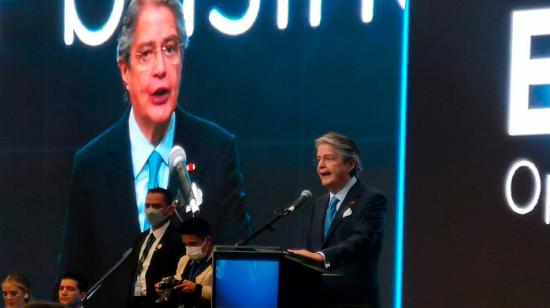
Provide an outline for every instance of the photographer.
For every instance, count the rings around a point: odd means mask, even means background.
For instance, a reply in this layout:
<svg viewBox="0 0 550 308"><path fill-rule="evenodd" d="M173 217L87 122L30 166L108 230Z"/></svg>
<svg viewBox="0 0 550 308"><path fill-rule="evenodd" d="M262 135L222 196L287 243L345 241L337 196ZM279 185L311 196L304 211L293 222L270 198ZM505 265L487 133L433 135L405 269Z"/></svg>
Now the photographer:
<svg viewBox="0 0 550 308"><path fill-rule="evenodd" d="M170 306L199 307L210 307L212 296L212 276L213 272L212 263L213 239L210 227L206 221L202 218L194 217L182 223L179 229L182 241L186 249L186 254L180 258L175 276L173 276L177 281L173 281L172 277L167 277L155 285L156 292L162 297L166 297Z"/></svg>

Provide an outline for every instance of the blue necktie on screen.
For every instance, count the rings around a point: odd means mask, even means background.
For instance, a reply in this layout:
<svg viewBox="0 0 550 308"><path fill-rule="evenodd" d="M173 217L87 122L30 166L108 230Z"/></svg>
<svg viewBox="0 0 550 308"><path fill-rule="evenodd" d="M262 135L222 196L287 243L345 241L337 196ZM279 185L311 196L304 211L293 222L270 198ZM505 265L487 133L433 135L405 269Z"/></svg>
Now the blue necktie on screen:
<svg viewBox="0 0 550 308"><path fill-rule="evenodd" d="M330 201L328 207L326 214L324 228L324 237L325 239L330 229L330 227L333 221L336 214L336 207L339 201L339 199L334 196Z"/></svg>
<svg viewBox="0 0 550 308"><path fill-rule="evenodd" d="M161 155L157 151L153 151L149 157L147 163L149 170L149 176L147 188L148 190L154 188L159 187L158 182L158 175L161 163L163 162ZM144 225L142 231L150 228L151 226L147 220L148 219L144 219ZM146 212L145 205L144 203L143 214L147 213Z"/></svg>
<svg viewBox="0 0 550 308"><path fill-rule="evenodd" d="M162 162L163 161L161 156L157 151L153 151L149 157L147 163L148 163L149 171L149 178L147 188L150 189L154 188L159 187L158 182L158 172L160 168L160 166Z"/></svg>

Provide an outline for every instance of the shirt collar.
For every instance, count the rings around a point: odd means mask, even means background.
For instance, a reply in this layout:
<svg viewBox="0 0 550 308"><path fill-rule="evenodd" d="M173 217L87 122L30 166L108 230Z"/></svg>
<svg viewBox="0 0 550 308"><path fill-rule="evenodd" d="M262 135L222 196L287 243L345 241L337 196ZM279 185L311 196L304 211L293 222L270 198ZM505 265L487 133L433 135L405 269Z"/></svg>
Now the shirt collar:
<svg viewBox="0 0 550 308"><path fill-rule="evenodd" d="M170 220L168 220L164 225L154 231L152 231L152 228L150 229L149 234L153 233L153 234L157 240L161 238L164 234L168 227L170 223Z"/></svg>
<svg viewBox="0 0 550 308"><path fill-rule="evenodd" d="M135 119L133 108L131 108L129 119L129 131L131 147L131 152L134 178L136 178L146 164L151 153L155 150L160 154L165 164L168 165L170 153L174 143L175 121L175 113L172 113L169 126L165 135L159 144L155 147L148 141L141 131Z"/></svg>
<svg viewBox="0 0 550 308"><path fill-rule="evenodd" d="M330 193L330 199L331 199L335 196L338 198L339 202L343 201L351 188L357 181L356 177L354 176L352 176L346 185L339 191L336 194Z"/></svg>

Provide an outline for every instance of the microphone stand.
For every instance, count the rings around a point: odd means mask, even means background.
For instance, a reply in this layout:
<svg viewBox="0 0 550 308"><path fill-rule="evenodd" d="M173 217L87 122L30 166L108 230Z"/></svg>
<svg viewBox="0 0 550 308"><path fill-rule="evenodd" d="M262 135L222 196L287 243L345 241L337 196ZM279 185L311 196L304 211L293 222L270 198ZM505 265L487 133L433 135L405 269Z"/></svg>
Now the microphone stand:
<svg viewBox="0 0 550 308"><path fill-rule="evenodd" d="M287 208L283 212L279 213L275 213L276 216L261 227L258 229L253 233L251 235L235 244L234 246L243 246L247 244L267 229L274 230L272 226L273 224L283 217L288 215L292 213L294 211Z"/></svg>
<svg viewBox="0 0 550 308"><path fill-rule="evenodd" d="M108 272L102 277L87 291L87 295L83 303L84 304L92 297L97 290L99 290L102 285L103 282L129 257L133 249L134 248L129 248L129 249L125 251L122 257L114 266L110 268Z"/></svg>

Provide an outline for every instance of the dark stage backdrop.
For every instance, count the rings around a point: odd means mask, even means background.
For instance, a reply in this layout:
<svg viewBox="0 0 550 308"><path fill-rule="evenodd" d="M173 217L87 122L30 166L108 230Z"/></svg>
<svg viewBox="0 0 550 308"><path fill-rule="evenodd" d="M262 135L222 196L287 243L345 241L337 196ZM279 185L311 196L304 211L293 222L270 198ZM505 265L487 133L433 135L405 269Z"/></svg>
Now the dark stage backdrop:
<svg viewBox="0 0 550 308"><path fill-rule="evenodd" d="M323 191L315 172L313 139L331 129L346 134L358 141L365 167L361 178L369 185L379 188L388 196L389 204L381 268L381 284L384 305L391 305L393 284L395 195L401 47L403 10L397 1L374 1L373 20L365 24L361 18L361 3L370 1L322 1L322 17L318 28L309 24L309 1L289 1L288 27L281 30L277 27L277 1L262 1L256 21L250 29L241 35L229 36L214 28L207 17L213 7L238 19L248 7L249 1L195 0L194 30L189 47L185 54L180 105L191 112L216 122L236 135L249 206L255 227L272 217L274 209L288 205L304 189L310 189L317 198ZM35 295L44 299L49 297L54 278L68 196L71 167L75 151L116 121L126 107L115 57L116 40L114 36L94 48L85 44L75 35L73 45L66 45L64 39L64 1L4 1L0 2L0 187L0 276L10 271L21 271L30 277ZM287 247L300 247L305 229L301 219L305 209L300 213L277 223L275 231L258 237L257 244ZM98 29L106 22L115 1L75 1L79 18L89 28Z"/></svg>
<svg viewBox="0 0 550 308"><path fill-rule="evenodd" d="M416 0L411 2L408 130L405 252L404 307L546 307L550 306L549 225L545 218L549 204L548 184L550 139L548 133L550 126L548 89L550 70L545 63L549 57L550 13L546 11L525 13L512 25L512 12L529 9L550 8L550 1L499 0L457 1L439 1ZM512 30L516 33L512 41Z"/></svg>

